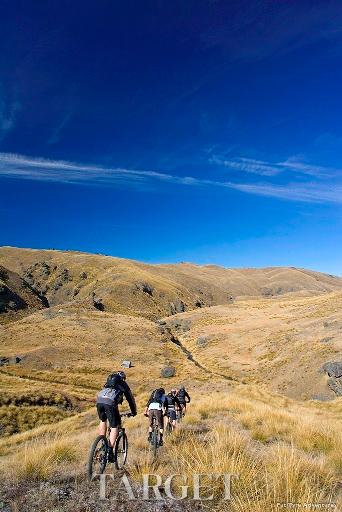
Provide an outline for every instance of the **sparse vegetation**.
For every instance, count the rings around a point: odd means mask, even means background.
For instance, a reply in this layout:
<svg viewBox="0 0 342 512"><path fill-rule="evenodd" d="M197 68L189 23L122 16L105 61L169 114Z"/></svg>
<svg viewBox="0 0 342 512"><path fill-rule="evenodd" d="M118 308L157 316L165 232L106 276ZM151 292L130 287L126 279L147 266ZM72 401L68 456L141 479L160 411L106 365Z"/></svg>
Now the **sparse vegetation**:
<svg viewBox="0 0 342 512"><path fill-rule="evenodd" d="M21 264L34 284L44 285L52 307L12 318L0 330L2 354L7 357L20 354L20 363L1 366L0 377L1 470L5 501L21 510L98 511L98 488L85 482L85 465L90 444L94 438L98 421L93 407L95 394L102 385L107 374L118 368L124 359L133 360L133 367L127 370L129 381L137 397L141 412L152 386L163 385L168 388L182 383L191 390L192 401L180 429L167 440L156 461L152 461L146 442L146 418L140 415L127 421L130 444L128 474L138 489L143 472L158 473L165 477L177 472L191 478L192 473L225 472L240 475L233 483L231 504L212 503L212 509L234 512L271 512L280 510L276 503L336 503L336 511L341 507L342 443L342 398L326 401L335 396L326 384L328 376L318 371L326 361L341 361L340 329L342 325L342 293L338 291L313 296L316 274L294 271L302 289L308 286L311 296L279 295L280 291L289 290L290 275L285 269L278 285L279 276L270 269L253 277L258 287L267 274L267 287L279 296L242 298L236 287L250 276L243 273L228 286L221 269L194 267L187 265L155 267L128 261L70 252L20 251ZM0 263L16 271L12 250L0 250ZM72 487L72 493L60 501L53 491L59 482ZM209 282L217 283L219 276L224 290L224 305L218 305L221 292L210 288ZM92 304L93 291L105 304L105 311L97 311ZM322 278L327 291L339 288L339 280ZM216 493L222 489L222 481L206 483ZM227 288L235 296L234 303L226 303ZM181 502L179 510L192 510L192 503ZM176 312L176 305L182 312L155 322L156 318ZM196 308L196 296L201 296L201 308ZM171 377L162 371L173 368ZM122 505L129 512L131 503ZM173 335L179 344L171 342Z"/></svg>

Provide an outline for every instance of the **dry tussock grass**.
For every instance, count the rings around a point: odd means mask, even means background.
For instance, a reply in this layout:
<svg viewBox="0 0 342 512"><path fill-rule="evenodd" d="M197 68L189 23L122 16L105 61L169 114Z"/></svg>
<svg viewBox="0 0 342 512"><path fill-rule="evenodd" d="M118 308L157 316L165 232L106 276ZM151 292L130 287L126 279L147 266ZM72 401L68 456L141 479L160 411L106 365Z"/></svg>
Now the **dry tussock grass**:
<svg viewBox="0 0 342 512"><path fill-rule="evenodd" d="M66 470L66 465L76 461L77 459L77 447L73 441L65 437L55 436L52 439L49 435L48 437L37 439L27 445L15 455L10 458L7 464L7 474L14 481L20 481L24 480L32 482L45 480L57 472Z"/></svg>
<svg viewBox="0 0 342 512"><path fill-rule="evenodd" d="M227 509L231 512L270 512L280 510L276 503L336 503L341 505L341 497L338 493L338 484L342 472L339 404L337 400L335 410L333 404L303 404L268 393L255 387L240 386L229 394L217 393L211 398L195 396L186 416L179 429L165 441L165 445L154 462L147 444L147 422L143 415L127 420L126 424L130 445L128 468L131 478L141 483L143 473L157 473L164 477L177 473L185 476L190 484L193 473L226 473L240 475L232 480L232 501ZM84 476L89 447L95 436L95 426L97 422L93 413L87 412L60 422L54 429L60 429L56 435L51 426L36 428L36 437L28 437L28 433L13 437L13 448L17 452L6 457L6 468L10 467L10 479L33 481L48 479L53 475L73 471ZM223 480L209 481L204 478L203 483L209 493L214 492L215 496L221 496L223 489ZM212 503L219 510L225 510L226 503ZM21 436L20 444L15 444L15 438Z"/></svg>

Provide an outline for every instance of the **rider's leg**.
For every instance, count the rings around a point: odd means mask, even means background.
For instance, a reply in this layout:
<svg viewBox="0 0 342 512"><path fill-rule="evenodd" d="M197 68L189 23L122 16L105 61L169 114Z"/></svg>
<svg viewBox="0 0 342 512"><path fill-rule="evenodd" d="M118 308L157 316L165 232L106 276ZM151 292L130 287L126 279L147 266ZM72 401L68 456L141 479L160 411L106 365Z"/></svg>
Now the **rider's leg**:
<svg viewBox="0 0 342 512"><path fill-rule="evenodd" d="M117 439L119 431L119 428L117 427L113 428L111 428L109 442L111 447L114 447L116 439Z"/></svg>
<svg viewBox="0 0 342 512"><path fill-rule="evenodd" d="M99 435L103 435L106 436L107 426L107 420L108 418L106 413L106 409L104 405L102 404L97 404L97 409L99 420L100 420L99 427L98 432L99 430Z"/></svg>
<svg viewBox="0 0 342 512"><path fill-rule="evenodd" d="M121 419L118 407L115 407L108 410L107 414L111 428L109 442L111 447L114 447L116 439L117 439L119 432L119 428L121 424Z"/></svg>
<svg viewBox="0 0 342 512"><path fill-rule="evenodd" d="M163 411L161 410L159 411L157 411L157 419L159 427L160 437L160 443L162 446L163 442L164 424L164 418Z"/></svg>
<svg viewBox="0 0 342 512"><path fill-rule="evenodd" d="M153 424L154 412L156 411L152 410L150 410L148 411L149 421L149 433L152 433L153 428Z"/></svg>
<svg viewBox="0 0 342 512"><path fill-rule="evenodd" d="M166 421L168 420L167 416L164 416L162 409L160 412L159 410L158 424L159 422L160 435L163 436L164 428L164 419L165 417Z"/></svg>
<svg viewBox="0 0 342 512"><path fill-rule="evenodd" d="M106 436L107 426L107 421L100 421L99 428L99 435L101 435Z"/></svg>

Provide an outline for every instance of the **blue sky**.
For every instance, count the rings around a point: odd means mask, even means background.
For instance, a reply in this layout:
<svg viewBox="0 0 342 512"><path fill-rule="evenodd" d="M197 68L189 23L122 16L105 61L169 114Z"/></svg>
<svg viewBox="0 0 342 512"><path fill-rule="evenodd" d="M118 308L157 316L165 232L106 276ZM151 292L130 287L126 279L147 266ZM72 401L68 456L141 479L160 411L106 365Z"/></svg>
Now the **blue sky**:
<svg viewBox="0 0 342 512"><path fill-rule="evenodd" d="M287 265L311 268L342 275L342 172L342 4L337 1L172 1L35 1L2 1L0 23L0 241L1 245L85 250L155 262L188 261L236 266L264 266Z"/></svg>

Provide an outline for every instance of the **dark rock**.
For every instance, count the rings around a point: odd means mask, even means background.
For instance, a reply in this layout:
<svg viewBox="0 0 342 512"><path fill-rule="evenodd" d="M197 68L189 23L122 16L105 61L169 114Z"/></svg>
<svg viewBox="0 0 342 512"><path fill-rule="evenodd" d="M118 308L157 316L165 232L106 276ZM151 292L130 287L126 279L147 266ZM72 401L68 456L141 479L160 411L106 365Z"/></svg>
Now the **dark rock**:
<svg viewBox="0 0 342 512"><path fill-rule="evenodd" d="M325 343L329 342L335 338L332 336L329 337L325 337L320 340L321 343Z"/></svg>
<svg viewBox="0 0 342 512"><path fill-rule="evenodd" d="M342 362L327 362L322 366L321 371L327 373L329 377L341 378L342 376Z"/></svg>
<svg viewBox="0 0 342 512"><path fill-rule="evenodd" d="M185 312L186 311L186 307L184 303L182 302L184 301L179 300L175 302L175 306L177 313Z"/></svg>
<svg viewBox="0 0 342 512"><path fill-rule="evenodd" d="M25 273L23 277L24 277L25 282L27 282L31 287L34 283L34 278L32 273L28 271L28 272Z"/></svg>
<svg viewBox="0 0 342 512"><path fill-rule="evenodd" d="M69 270L65 268L65 269L62 270L59 276L61 280L65 282L72 281L72 277Z"/></svg>
<svg viewBox="0 0 342 512"><path fill-rule="evenodd" d="M45 296L49 289L49 287L46 283L45 285L41 287L40 292L41 295Z"/></svg>
<svg viewBox="0 0 342 512"><path fill-rule="evenodd" d="M42 272L45 276L49 276L51 273L51 268L47 262L43 262L41 266L42 268Z"/></svg>
<svg viewBox="0 0 342 512"><path fill-rule="evenodd" d="M177 319L169 321L169 327L174 330L186 332L190 330L191 326L191 321L190 319L178 318Z"/></svg>
<svg viewBox="0 0 342 512"><path fill-rule="evenodd" d="M2 285L0 291L0 313L5 313L11 311L16 311L27 308L27 304L24 299L5 285Z"/></svg>
<svg viewBox="0 0 342 512"><path fill-rule="evenodd" d="M329 378L327 383L330 389L338 396L342 396L342 381L339 379L332 377L330 378Z"/></svg>
<svg viewBox="0 0 342 512"><path fill-rule="evenodd" d="M8 278L8 273L6 269L2 267L0 269L0 279L4 280L5 282Z"/></svg>
<svg viewBox="0 0 342 512"><path fill-rule="evenodd" d="M58 289L59 289L63 286L63 282L61 281L57 281L53 284L52 288L54 291L58 291Z"/></svg>
<svg viewBox="0 0 342 512"><path fill-rule="evenodd" d="M102 299L96 296L95 292L93 292L93 306L98 310L103 312L105 309L105 307L102 301Z"/></svg>
<svg viewBox="0 0 342 512"><path fill-rule="evenodd" d="M0 366L4 366L10 364L18 364L22 361L22 357L18 356L13 356L15 357L2 357L0 360Z"/></svg>
<svg viewBox="0 0 342 512"><path fill-rule="evenodd" d="M325 402L326 401L330 401L331 399L331 397L325 395L319 394L312 396L312 398L313 400L317 401L321 401Z"/></svg>
<svg viewBox="0 0 342 512"><path fill-rule="evenodd" d="M186 311L186 307L183 301L179 300L174 301L176 302L171 302L170 305L170 311L171 315L178 314L176 313L181 313Z"/></svg>
<svg viewBox="0 0 342 512"><path fill-rule="evenodd" d="M161 376L165 378L169 378L175 376L176 372L176 370L174 367L170 366L166 367L164 367L161 371Z"/></svg>
<svg viewBox="0 0 342 512"><path fill-rule="evenodd" d="M150 296L153 296L153 292L154 290L153 286L146 282L140 282L135 284L136 288L146 294Z"/></svg>
<svg viewBox="0 0 342 512"><path fill-rule="evenodd" d="M209 341L209 337L207 336L199 336L196 341L197 346L203 348L207 346Z"/></svg>

